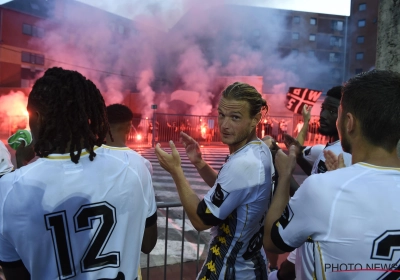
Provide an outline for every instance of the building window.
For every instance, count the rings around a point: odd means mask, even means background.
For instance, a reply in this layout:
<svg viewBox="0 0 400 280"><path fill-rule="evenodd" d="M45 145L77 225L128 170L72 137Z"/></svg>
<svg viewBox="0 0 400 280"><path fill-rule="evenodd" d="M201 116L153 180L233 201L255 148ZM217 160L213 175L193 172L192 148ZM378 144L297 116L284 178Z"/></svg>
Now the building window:
<svg viewBox="0 0 400 280"><path fill-rule="evenodd" d="M291 55L292 54L294 56L298 56L299 51L297 50L299 49L292 49Z"/></svg>
<svg viewBox="0 0 400 280"><path fill-rule="evenodd" d="M310 34L309 37L309 41L315 41L316 39L316 35L314 34Z"/></svg>
<svg viewBox="0 0 400 280"><path fill-rule="evenodd" d="M330 54L329 52L329 61L332 62L339 62L340 60L340 53L331 52Z"/></svg>
<svg viewBox="0 0 400 280"><path fill-rule="evenodd" d="M363 11L366 10L366 3L361 3L363 4L359 4L359 11Z"/></svg>
<svg viewBox="0 0 400 280"><path fill-rule="evenodd" d="M299 33L297 32L293 32L292 35L292 39L294 40L298 40L299 38Z"/></svg>
<svg viewBox="0 0 400 280"><path fill-rule="evenodd" d="M28 24L23 24L23 26L22 30L23 34L30 35L32 35L32 26Z"/></svg>
<svg viewBox="0 0 400 280"><path fill-rule="evenodd" d="M359 44L363 44L365 39L364 36L358 36L357 39L357 43Z"/></svg>
<svg viewBox="0 0 400 280"><path fill-rule="evenodd" d="M42 38L44 37L44 29L39 27L33 26L32 29L32 36Z"/></svg>
<svg viewBox="0 0 400 280"><path fill-rule="evenodd" d="M298 16L294 16L293 19L293 23L297 24L300 23L300 17Z"/></svg>
<svg viewBox="0 0 400 280"><path fill-rule="evenodd" d="M330 46L341 47L342 45L342 37L332 36L330 38Z"/></svg>
<svg viewBox="0 0 400 280"><path fill-rule="evenodd" d="M309 57L315 57L315 51L314 50L310 50L308 53Z"/></svg>
<svg viewBox="0 0 400 280"><path fill-rule="evenodd" d="M366 25L366 21L363 19L364 20L359 20L358 23L358 27L364 27Z"/></svg>
<svg viewBox="0 0 400 280"><path fill-rule="evenodd" d="M23 34L32 36L41 38L44 37L44 29L40 27L35 26L28 24L23 24L22 30Z"/></svg>
<svg viewBox="0 0 400 280"><path fill-rule="evenodd" d="M355 73L356 75L362 73L363 71L363 69L361 68L357 68L356 70L355 68Z"/></svg>
<svg viewBox="0 0 400 280"><path fill-rule="evenodd" d="M44 61L45 59L43 55L30 53L28 52L22 52L21 55L21 61L23 62L40 65L44 65Z"/></svg>
<svg viewBox="0 0 400 280"><path fill-rule="evenodd" d="M316 25L317 23L317 19L315 18L310 18L310 24L312 25Z"/></svg>
<svg viewBox="0 0 400 280"><path fill-rule="evenodd" d="M124 26L120 25L119 24L118 30L120 34L124 34L125 33L125 29Z"/></svg>
<svg viewBox="0 0 400 280"><path fill-rule="evenodd" d="M356 60L363 60L364 56L364 53L362 52L360 52L356 54Z"/></svg>
<svg viewBox="0 0 400 280"><path fill-rule="evenodd" d="M332 21L332 27L334 30L341 31L343 30L343 21Z"/></svg>

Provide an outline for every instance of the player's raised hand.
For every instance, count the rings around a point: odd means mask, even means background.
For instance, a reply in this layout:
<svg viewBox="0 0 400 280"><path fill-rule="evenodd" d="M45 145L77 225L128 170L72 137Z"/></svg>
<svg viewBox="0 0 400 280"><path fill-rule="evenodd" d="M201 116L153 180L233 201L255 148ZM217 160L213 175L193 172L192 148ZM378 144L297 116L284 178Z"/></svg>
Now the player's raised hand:
<svg viewBox="0 0 400 280"><path fill-rule="evenodd" d="M171 154L168 153L164 151L161 147L160 143L157 143L155 149L155 153L162 168L163 168L168 172L171 174L177 173L176 172L181 169L181 159L179 154L172 140L169 143L171 150Z"/></svg>
<svg viewBox="0 0 400 280"><path fill-rule="evenodd" d="M304 123L308 123L309 122L311 118L311 114L312 106L309 106L305 104L302 109L302 114Z"/></svg>
<svg viewBox="0 0 400 280"><path fill-rule="evenodd" d="M339 154L339 156L336 156L336 154L329 150L327 151L325 150L323 151L325 159L325 164L327 168L328 171L332 171L340 168L344 168L345 166L344 162L343 153Z"/></svg>
<svg viewBox="0 0 400 280"><path fill-rule="evenodd" d="M187 155L189 159L192 164L197 165L202 162L202 154L198 142L193 139L192 137L187 134L183 132L180 132L180 141L183 145L185 149Z"/></svg>
<svg viewBox="0 0 400 280"><path fill-rule="evenodd" d="M277 170L280 177L285 176L291 176L293 172L296 165L296 147L293 145L289 147L289 155L286 155L281 149L276 153L275 160L275 166Z"/></svg>

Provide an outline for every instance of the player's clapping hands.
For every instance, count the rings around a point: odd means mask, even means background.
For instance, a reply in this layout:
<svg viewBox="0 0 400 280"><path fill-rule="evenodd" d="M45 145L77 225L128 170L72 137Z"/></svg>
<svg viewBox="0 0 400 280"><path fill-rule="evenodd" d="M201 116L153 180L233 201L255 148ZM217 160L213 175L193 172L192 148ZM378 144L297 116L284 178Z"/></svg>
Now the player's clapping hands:
<svg viewBox="0 0 400 280"><path fill-rule="evenodd" d="M325 164L327 168L328 171L332 171L340 168L344 168L345 166L343 155L343 153L339 154L339 156L336 155L336 154L329 150L325 150L323 151L325 159Z"/></svg>
<svg viewBox="0 0 400 280"><path fill-rule="evenodd" d="M171 174L174 174L181 170L181 159L179 154L173 141L171 140L169 143L171 150L171 154L168 153L164 151L161 147L160 143L157 143L155 149L155 153L162 168L163 168Z"/></svg>
<svg viewBox="0 0 400 280"><path fill-rule="evenodd" d="M203 162L202 155L198 142L193 139L192 137L187 134L183 132L180 132L180 141L183 145L185 149L187 155L191 163L196 166L199 167L202 163Z"/></svg>

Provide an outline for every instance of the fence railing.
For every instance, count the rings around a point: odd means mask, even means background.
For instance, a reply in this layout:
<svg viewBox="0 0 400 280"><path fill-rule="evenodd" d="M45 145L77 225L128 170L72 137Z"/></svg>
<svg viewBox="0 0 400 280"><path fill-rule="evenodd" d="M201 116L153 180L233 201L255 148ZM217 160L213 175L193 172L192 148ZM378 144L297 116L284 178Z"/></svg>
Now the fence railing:
<svg viewBox="0 0 400 280"><path fill-rule="evenodd" d="M165 234L164 239L165 237L164 248L164 258L163 275L164 275L163 279L166 280L167 278L168 242L169 217L170 212L170 208L175 208L182 207L182 225L181 232L182 230L181 243L180 270L180 280L184 279L183 278L184 253L185 233L185 224L186 214L182 206L181 202L169 202L171 203L157 202L157 209L165 209L165 218L166 222L165 227ZM200 253L200 232L197 232L197 243L196 266L196 270L193 276L194 279L196 277L199 271ZM142 268L146 268L146 274L141 276L143 280L150 280L150 259L151 253L147 255L147 266Z"/></svg>

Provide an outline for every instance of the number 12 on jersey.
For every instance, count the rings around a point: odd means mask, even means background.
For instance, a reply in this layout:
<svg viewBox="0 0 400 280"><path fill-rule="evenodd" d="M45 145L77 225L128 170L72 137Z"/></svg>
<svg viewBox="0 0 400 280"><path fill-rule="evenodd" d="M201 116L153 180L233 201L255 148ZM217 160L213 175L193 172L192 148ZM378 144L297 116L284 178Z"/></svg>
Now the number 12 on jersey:
<svg viewBox="0 0 400 280"><path fill-rule="evenodd" d="M93 229L93 224L94 220L98 219L100 223L86 248L85 253L81 257L80 264L80 268L83 273L102 269L108 267L116 268L120 266L120 252L116 252L102 253L117 223L116 216L116 208L107 202L100 202L98 203L88 204L80 207L74 216L74 225L75 233ZM47 230L51 231L57 266L59 279L68 279L76 276L76 269L74 263L73 249L72 250L66 211L53 212L44 216Z"/></svg>

